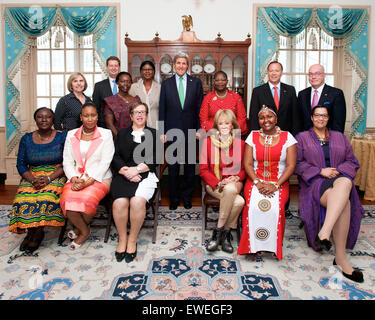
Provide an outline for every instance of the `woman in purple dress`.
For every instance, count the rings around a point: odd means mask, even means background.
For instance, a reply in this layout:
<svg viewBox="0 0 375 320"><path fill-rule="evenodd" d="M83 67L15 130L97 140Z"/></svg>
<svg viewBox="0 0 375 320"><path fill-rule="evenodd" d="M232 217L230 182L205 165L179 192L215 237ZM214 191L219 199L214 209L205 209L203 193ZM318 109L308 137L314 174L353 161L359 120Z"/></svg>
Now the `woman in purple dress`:
<svg viewBox="0 0 375 320"><path fill-rule="evenodd" d="M308 243L315 251L329 250L332 245L330 239L332 233L335 245L335 258L332 264L340 267L344 276L356 282L363 282L363 273L353 268L346 255L346 248L353 249L358 236L362 216L364 212L357 193L353 183L359 164L353 153L352 147L344 135L337 131L327 130L327 125L329 118L328 109L324 106L320 105L313 108L311 118L314 126L310 130L302 132L296 136L298 157L295 172L298 176L300 189L298 198L301 216L304 223Z"/></svg>
<svg viewBox="0 0 375 320"><path fill-rule="evenodd" d="M116 78L116 83L118 87L119 91L117 94L108 97L104 99L105 104L104 111L104 115L107 128L111 130L114 138L116 138L119 131L124 128L131 126L132 122L130 117L129 108L133 103L142 101L138 96L133 97L129 92L132 83L132 79L131 75L127 72L120 72Z"/></svg>

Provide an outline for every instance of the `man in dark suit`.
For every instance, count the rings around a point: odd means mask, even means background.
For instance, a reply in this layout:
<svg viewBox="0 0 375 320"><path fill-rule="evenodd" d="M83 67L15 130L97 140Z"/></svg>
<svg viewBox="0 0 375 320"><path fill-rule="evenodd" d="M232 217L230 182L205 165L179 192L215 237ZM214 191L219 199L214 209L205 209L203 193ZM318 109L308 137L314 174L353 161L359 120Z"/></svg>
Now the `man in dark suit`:
<svg viewBox="0 0 375 320"><path fill-rule="evenodd" d="M295 88L294 87L280 82L283 70L282 64L276 61L272 61L267 68L268 82L253 89L250 104L250 130L258 130L260 129L258 121L258 113L262 106L263 105L273 106L277 110L278 124L281 130L288 131L295 136L300 130L300 119Z"/></svg>
<svg viewBox="0 0 375 320"><path fill-rule="evenodd" d="M311 109L317 105L326 105L329 113L329 120L327 127L333 130L339 131L343 133L345 129L346 113L346 104L344 95L342 90L325 84L325 76L326 76L323 65L316 64L309 67L309 82L311 86L299 92L298 96L298 100L301 116L303 120L303 130L307 130L312 127L311 114Z"/></svg>
<svg viewBox="0 0 375 320"><path fill-rule="evenodd" d="M161 139L167 146L166 158L168 165L168 177L170 204L170 210L176 210L182 197L185 209L192 208L191 197L194 186L195 166L189 159L189 143L191 149L194 145L194 152L190 152L195 154L196 137L200 137L196 133L200 126L199 117L199 112L203 97L203 90L201 80L193 77L187 74L189 63L189 57L185 53L179 52L174 58L173 62L176 74L162 82L159 105L159 120L164 125L159 125L159 129L163 127ZM179 184L179 174L180 164L184 164L184 183ZM182 151L183 158L176 162L177 155ZM171 149L175 151L171 154L167 152ZM190 134L188 133L190 128Z"/></svg>
<svg viewBox="0 0 375 320"><path fill-rule="evenodd" d="M108 78L94 84L94 89L92 99L97 108L99 117L98 122L98 126L106 127L103 113L104 111L104 99L109 96L116 94L118 92L118 88L116 82L116 78L120 70L120 59L114 56L110 56L106 61L106 69L108 74Z"/></svg>

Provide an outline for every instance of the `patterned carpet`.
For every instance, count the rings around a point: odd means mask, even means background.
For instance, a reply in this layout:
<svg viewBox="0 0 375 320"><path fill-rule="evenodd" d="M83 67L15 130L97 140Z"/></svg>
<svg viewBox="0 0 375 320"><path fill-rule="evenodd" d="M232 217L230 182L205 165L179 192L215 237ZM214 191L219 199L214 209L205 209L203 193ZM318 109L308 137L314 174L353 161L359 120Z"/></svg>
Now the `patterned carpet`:
<svg viewBox="0 0 375 320"><path fill-rule="evenodd" d="M375 207L367 206L356 248L348 253L353 264L363 270L366 282L358 284L343 278L340 271L332 265L333 251L323 254L317 253L307 246L303 230L299 229L300 220L294 207L293 216L287 219L283 250L283 261L278 261L270 255L266 254L253 260L248 257L229 254L219 251L214 254L208 254L200 242L200 207L194 207L190 210L181 209L172 213L163 207L156 243L151 243L152 229L142 228L138 244L138 257L130 264L116 262L114 255L117 241L116 230L113 226L108 244L103 242L104 229L92 229L92 234L87 242L78 250L74 252L68 249L68 239L60 246L56 245L59 229L47 228L45 239L38 251L31 255L21 254L18 248L24 236L7 232L9 206L0 206L0 299L5 300L35 299L50 300L86 300L90 299L117 300L226 300L355 300L369 299L375 300ZM233 244L237 245L235 231ZM210 231L206 231L206 237L210 237Z"/></svg>

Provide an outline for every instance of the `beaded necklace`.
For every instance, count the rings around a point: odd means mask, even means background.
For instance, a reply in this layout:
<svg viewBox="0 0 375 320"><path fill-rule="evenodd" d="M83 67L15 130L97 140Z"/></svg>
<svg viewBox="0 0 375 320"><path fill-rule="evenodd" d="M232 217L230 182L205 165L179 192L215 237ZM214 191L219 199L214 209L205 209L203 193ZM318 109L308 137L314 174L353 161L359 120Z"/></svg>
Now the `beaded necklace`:
<svg viewBox="0 0 375 320"><path fill-rule="evenodd" d="M271 135L266 135L263 131L263 129L260 129L259 133L264 139L264 144L270 146L272 145L273 141L273 139L279 137L281 132L280 128L277 126L276 125L276 130L275 134Z"/></svg>

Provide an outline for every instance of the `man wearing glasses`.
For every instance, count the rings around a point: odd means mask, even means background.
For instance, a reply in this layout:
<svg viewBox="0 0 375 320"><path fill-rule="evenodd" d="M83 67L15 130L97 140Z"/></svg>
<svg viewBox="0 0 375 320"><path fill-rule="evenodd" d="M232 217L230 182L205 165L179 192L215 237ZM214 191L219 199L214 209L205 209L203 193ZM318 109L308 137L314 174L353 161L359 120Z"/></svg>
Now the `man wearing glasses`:
<svg viewBox="0 0 375 320"><path fill-rule="evenodd" d="M315 64L310 66L308 75L311 86L299 92L298 97L298 101L301 115L303 122L303 130L307 130L312 127L311 114L311 110L317 105L323 105L327 107L329 114L329 121L327 125L327 128L338 131L343 133L345 129L346 113L346 105L344 95L342 90L328 85L325 82L325 71L323 66L319 64Z"/></svg>

